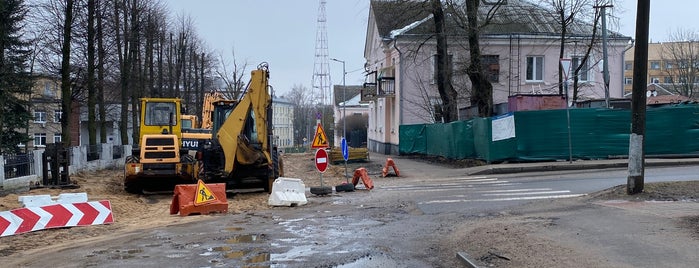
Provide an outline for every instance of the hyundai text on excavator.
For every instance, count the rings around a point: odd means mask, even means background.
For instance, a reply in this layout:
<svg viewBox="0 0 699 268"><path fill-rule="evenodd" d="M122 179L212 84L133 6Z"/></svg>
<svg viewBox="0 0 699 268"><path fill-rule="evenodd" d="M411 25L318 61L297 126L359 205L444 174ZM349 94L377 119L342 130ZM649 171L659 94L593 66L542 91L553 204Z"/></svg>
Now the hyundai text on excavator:
<svg viewBox="0 0 699 268"><path fill-rule="evenodd" d="M271 88L268 83L269 75L267 63L261 63L257 69L251 72L251 79L245 91L239 100L229 100L221 99L213 102L212 131L212 138L210 143L200 147L199 159L203 164L203 179L208 183L226 183L227 190L234 191L241 189L261 188L265 191L270 192L273 181L278 177L283 175L283 165L275 147L271 145L272 123L272 100L270 92Z"/></svg>
<svg viewBox="0 0 699 268"><path fill-rule="evenodd" d="M190 183L195 183L198 172L198 166L194 157L188 154L186 149L181 148L182 133L181 114L181 100L176 98L141 98L140 115L139 144L132 149L132 155L125 157L124 187L127 192L139 194L144 191L173 191L175 184Z"/></svg>

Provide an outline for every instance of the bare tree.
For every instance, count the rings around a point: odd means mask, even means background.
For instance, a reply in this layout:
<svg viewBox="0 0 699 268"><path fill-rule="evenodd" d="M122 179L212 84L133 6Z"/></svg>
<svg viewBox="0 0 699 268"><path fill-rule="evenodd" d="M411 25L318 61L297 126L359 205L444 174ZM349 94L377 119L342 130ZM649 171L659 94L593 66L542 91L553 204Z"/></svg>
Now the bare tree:
<svg viewBox="0 0 699 268"><path fill-rule="evenodd" d="M488 25L498 13L499 8L508 2L504 0L483 1L485 7L481 7L481 0L466 0L464 1L448 1L449 8L459 28L466 29L468 42L469 60L465 70L472 86L470 99L471 105L477 107L479 116L484 117L488 117L492 115L493 109L493 87L483 67L480 39L481 30Z"/></svg>
<svg viewBox="0 0 699 268"><path fill-rule="evenodd" d="M591 60L591 55L593 51L598 45L599 41L597 32L599 30L599 24L601 17L600 9L595 9L591 17L592 23L591 27L589 28L590 34L584 45L583 55L578 57L578 60L573 62L572 69L573 67L573 96L571 101L574 103L577 102L580 89L580 81L583 73L587 74L594 64L590 64ZM607 4L609 0L594 0L593 5L596 6L601 6Z"/></svg>
<svg viewBox="0 0 699 268"><path fill-rule="evenodd" d="M225 85L224 95L230 99L238 99L245 88L246 83L243 79L246 74L249 65L247 61L239 61L236 57L235 49L231 48L232 61L230 61L224 58L223 54L219 54L219 64L215 71L216 73L222 80Z"/></svg>
<svg viewBox="0 0 699 268"><path fill-rule="evenodd" d="M88 114L88 138L90 146L95 146L97 143L97 138L96 109L97 95L95 83L95 64L96 66L95 55L96 50L95 45L95 37L96 31L95 26L96 0L88 0L87 9L88 9L87 38L87 80L88 100L87 104Z"/></svg>
<svg viewBox="0 0 699 268"><path fill-rule="evenodd" d="M547 0L547 4L550 5L552 12L557 19L558 27L560 27L560 38L559 45L560 43L559 58L565 58L565 49L569 39L570 39L569 33L570 29L577 17L582 17L581 13L582 13L591 7L589 0ZM558 75L559 81L558 85L559 89L559 94L564 94L564 72L563 68L559 63L558 68Z"/></svg>
<svg viewBox="0 0 699 268"><path fill-rule="evenodd" d="M699 32L689 29L678 29L669 35L669 42L662 43L660 52L662 60L665 64L664 72L671 81L666 81L671 84L669 90L677 94L691 98L695 95L695 88L697 87L699 72Z"/></svg>
<svg viewBox="0 0 699 268"><path fill-rule="evenodd" d="M294 134L295 144L303 144L303 138L310 139L313 134L315 123L313 114L314 108L312 104L313 99L310 90L302 85L298 84L293 86L291 91L284 98L290 101L294 106L294 117L293 121L295 132Z"/></svg>
<svg viewBox="0 0 699 268"><path fill-rule="evenodd" d="M451 82L452 73L449 59L447 39L445 31L445 20L444 9L440 0L431 0L431 10L435 27L436 49L436 64L437 68L436 77L437 89L441 98L442 104L442 115L444 122L450 122L458 120L458 112L457 93Z"/></svg>
<svg viewBox="0 0 699 268"><path fill-rule="evenodd" d="M71 90L70 67L72 29L74 0L66 0L64 21L63 28L63 33L61 69L61 86L62 106L63 116L61 121L62 141L66 148L71 146L71 137L70 128L72 109L72 94Z"/></svg>

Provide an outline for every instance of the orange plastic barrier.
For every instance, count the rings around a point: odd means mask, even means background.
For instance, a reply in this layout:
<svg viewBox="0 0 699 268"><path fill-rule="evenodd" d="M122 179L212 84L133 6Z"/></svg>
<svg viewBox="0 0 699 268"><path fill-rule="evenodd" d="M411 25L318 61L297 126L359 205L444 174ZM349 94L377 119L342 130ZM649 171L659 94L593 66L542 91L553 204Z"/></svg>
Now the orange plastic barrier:
<svg viewBox="0 0 699 268"><path fill-rule="evenodd" d="M374 188L374 187L373 183L371 179L368 175L367 171L365 168L361 167L361 168L356 169L353 176L352 182L354 186L357 186L358 182L361 177L362 181L366 188L370 190Z"/></svg>
<svg viewBox="0 0 699 268"><path fill-rule="evenodd" d="M175 187L173 199L170 208L170 214L177 214L179 211L180 216L187 216L191 214L199 214L204 215L215 212L216 213L227 213L228 209L228 203L226 198L225 183L205 184L201 182L198 184L186 184L176 185Z"/></svg>
<svg viewBox="0 0 699 268"><path fill-rule="evenodd" d="M382 173L382 177L386 177L388 174L389 167L392 167L395 173L395 176L399 177L400 176L400 172L392 158L387 158L385 166L383 168Z"/></svg>

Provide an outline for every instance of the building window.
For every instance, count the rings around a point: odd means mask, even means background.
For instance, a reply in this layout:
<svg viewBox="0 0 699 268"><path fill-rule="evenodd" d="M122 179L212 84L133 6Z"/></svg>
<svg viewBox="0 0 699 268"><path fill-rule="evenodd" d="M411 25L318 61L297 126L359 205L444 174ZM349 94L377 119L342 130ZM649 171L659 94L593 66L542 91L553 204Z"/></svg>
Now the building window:
<svg viewBox="0 0 699 268"><path fill-rule="evenodd" d="M543 81L543 63L544 57L542 56L527 56L526 80L527 81Z"/></svg>
<svg viewBox="0 0 699 268"><path fill-rule="evenodd" d="M660 62L658 61L651 61L650 64L650 69L653 70L660 70Z"/></svg>
<svg viewBox="0 0 699 268"><path fill-rule="evenodd" d="M45 146L46 144L46 133L35 133L34 136L34 146Z"/></svg>
<svg viewBox="0 0 699 268"><path fill-rule="evenodd" d="M483 55L481 61L481 65L482 63L483 70L487 78L490 82L499 82L499 73L500 69L499 60L499 55Z"/></svg>
<svg viewBox="0 0 699 268"><path fill-rule="evenodd" d="M673 67L673 63L669 61L666 61L665 63L666 67L664 68L668 69L672 69Z"/></svg>
<svg viewBox="0 0 699 268"><path fill-rule="evenodd" d="M631 85L632 83L632 78L628 77L625 77L624 80L624 84L627 85Z"/></svg>
<svg viewBox="0 0 699 268"><path fill-rule="evenodd" d="M667 76L665 77L664 78L664 83L669 84L673 83L673 78L671 76Z"/></svg>
<svg viewBox="0 0 699 268"><path fill-rule="evenodd" d="M54 143L61 143L62 139L61 138L61 133L54 133L53 140Z"/></svg>
<svg viewBox="0 0 699 268"><path fill-rule="evenodd" d="M46 121L46 112L44 111L35 111L34 114L34 122L37 123L45 123Z"/></svg>
<svg viewBox="0 0 699 268"><path fill-rule="evenodd" d="M60 110L54 110L54 121L52 122L59 123L60 123L62 118L62 111Z"/></svg>
<svg viewBox="0 0 699 268"><path fill-rule="evenodd" d="M655 77L651 77L650 79L651 83L657 83L655 84L659 83L659 78Z"/></svg>
<svg viewBox="0 0 699 268"><path fill-rule="evenodd" d="M628 61L630 62L625 62L624 69L624 70L629 71L633 69L633 62L632 62Z"/></svg>
<svg viewBox="0 0 699 268"><path fill-rule="evenodd" d="M589 81L589 76L588 74L589 70L587 61L585 61L584 65L583 65L578 74L578 80L581 81ZM577 56L573 57L572 56L572 60L571 64L572 70L576 70L580 65L580 64L583 60L583 57Z"/></svg>

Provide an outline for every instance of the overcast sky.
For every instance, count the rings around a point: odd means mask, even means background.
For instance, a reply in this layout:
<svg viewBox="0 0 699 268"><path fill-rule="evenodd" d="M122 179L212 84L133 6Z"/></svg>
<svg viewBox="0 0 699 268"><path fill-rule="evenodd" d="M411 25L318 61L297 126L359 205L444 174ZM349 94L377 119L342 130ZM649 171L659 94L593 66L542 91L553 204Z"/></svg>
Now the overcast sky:
<svg viewBox="0 0 699 268"><path fill-rule="evenodd" d="M293 85L300 84L310 89L314 70L315 52L318 12L320 0L177 0L169 0L165 2L175 14L190 14L201 37L211 49L222 53L231 59L234 48L237 60L247 62L250 66L248 70L256 67L259 62L266 61L270 66L270 81L278 96L290 91ZM326 5L328 48L330 57L345 61L347 74L346 85L359 85L364 82L363 67L365 61L363 55L369 8L369 0L328 0ZM679 28L699 30L699 20L694 17L699 9L699 1L693 0L651 0L650 39L655 42L667 40L669 31L674 31ZM610 23L610 30L616 30L635 39L636 0L617 0L614 9L609 13L619 18L618 29ZM342 63L330 61L331 84L342 84Z"/></svg>

